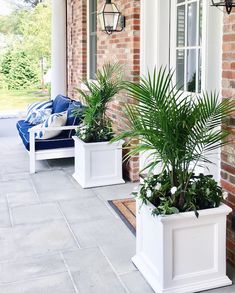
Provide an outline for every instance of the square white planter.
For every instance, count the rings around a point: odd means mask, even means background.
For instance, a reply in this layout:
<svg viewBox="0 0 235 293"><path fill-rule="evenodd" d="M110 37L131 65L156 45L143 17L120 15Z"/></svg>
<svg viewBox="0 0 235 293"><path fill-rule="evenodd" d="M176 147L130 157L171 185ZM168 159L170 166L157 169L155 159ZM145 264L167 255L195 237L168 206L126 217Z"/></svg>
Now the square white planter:
<svg viewBox="0 0 235 293"><path fill-rule="evenodd" d="M212 209L203 210L199 211L199 218L196 218L194 212L188 212L175 215L154 217L151 213L154 208L152 204L141 206L140 200L137 200L137 250L136 255L132 258L133 262L154 290L156 293L176 293L195 292L225 286L233 284L226 275L226 216L232 211L229 207L225 205Z"/></svg>
<svg viewBox="0 0 235 293"><path fill-rule="evenodd" d="M78 137L74 136L73 138L75 142L75 172L73 176L78 183L84 188L88 188L92 187L101 186L111 185L124 183L122 172L122 146L124 141L115 142L111 144L112 143L107 142L91 143L86 143L79 139Z"/></svg>

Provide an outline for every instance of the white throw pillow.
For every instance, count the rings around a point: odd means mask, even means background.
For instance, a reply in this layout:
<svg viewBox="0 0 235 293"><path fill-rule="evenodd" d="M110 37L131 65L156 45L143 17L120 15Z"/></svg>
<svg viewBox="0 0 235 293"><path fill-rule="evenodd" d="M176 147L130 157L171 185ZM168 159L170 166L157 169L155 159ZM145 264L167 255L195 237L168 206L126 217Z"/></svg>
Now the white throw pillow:
<svg viewBox="0 0 235 293"><path fill-rule="evenodd" d="M31 114L36 110L52 109L53 101L51 100L47 101L39 102L32 103L32 104L28 106L27 112L27 116L25 120L26 122L30 122L29 121L31 117Z"/></svg>
<svg viewBox="0 0 235 293"><path fill-rule="evenodd" d="M66 126L67 116L67 111L59 113L52 114L44 123L35 126L30 129L35 129L39 131L35 132L35 138L38 139L47 139L55 137L59 135L62 131L60 130L56 130L56 127ZM47 127L51 127L55 128L55 130L49 131L40 129L43 128L49 128Z"/></svg>
<svg viewBox="0 0 235 293"><path fill-rule="evenodd" d="M47 120L51 115L52 113L52 109L39 109L37 110L33 110L33 112L31 114L29 120L28 118L28 123L34 125L40 124Z"/></svg>

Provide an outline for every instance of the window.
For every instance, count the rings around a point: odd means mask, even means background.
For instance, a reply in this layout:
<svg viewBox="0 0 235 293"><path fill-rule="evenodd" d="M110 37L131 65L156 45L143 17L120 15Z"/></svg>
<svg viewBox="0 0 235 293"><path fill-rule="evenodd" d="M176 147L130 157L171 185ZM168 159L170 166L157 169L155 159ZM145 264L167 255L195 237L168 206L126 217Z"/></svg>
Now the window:
<svg viewBox="0 0 235 293"><path fill-rule="evenodd" d="M91 79L95 79L95 77L97 69L97 0L89 0L88 13L89 15L88 20L89 18L88 33L88 59L89 57L88 64L88 78Z"/></svg>
<svg viewBox="0 0 235 293"><path fill-rule="evenodd" d="M174 9L175 17L173 17L172 29L171 30L173 35L174 35L172 39L173 43L172 43L174 50L171 57L174 59L172 64L176 71L176 82L179 88L181 88L185 91L190 92L194 92L201 93L201 75L202 53L203 55L202 46L202 24L203 0L176 0L172 2L176 3L173 8Z"/></svg>

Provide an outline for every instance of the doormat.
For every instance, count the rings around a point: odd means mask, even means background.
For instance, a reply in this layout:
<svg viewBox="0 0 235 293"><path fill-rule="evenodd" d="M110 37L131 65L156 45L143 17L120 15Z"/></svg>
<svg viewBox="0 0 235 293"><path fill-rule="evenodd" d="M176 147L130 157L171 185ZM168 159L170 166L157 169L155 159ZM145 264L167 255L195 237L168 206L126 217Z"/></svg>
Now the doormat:
<svg viewBox="0 0 235 293"><path fill-rule="evenodd" d="M113 200L108 201L111 206L120 217L122 220L135 236L136 234L136 203L135 199L131 198L127 198L129 199Z"/></svg>

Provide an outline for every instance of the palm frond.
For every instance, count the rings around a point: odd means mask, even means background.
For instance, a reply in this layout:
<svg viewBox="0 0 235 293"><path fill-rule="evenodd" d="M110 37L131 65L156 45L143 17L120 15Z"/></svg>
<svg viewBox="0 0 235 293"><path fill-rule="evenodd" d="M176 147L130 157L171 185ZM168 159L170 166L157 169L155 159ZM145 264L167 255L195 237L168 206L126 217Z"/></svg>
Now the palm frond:
<svg viewBox="0 0 235 293"><path fill-rule="evenodd" d="M128 82L124 83L129 95L135 102L131 105L126 105L126 121L124 124L125 128L122 133L115 138L115 140L127 138L132 139L139 138L139 144L135 145L130 149L129 156L142 152L152 150L155 157L150 165L155 166L160 161L174 172L182 173L189 172L189 168L192 163L197 164L201 162L211 162L204 156L205 152L210 152L227 143L228 132L221 128L221 123L234 111L235 107L234 102L228 99L220 100L218 93L208 93L204 92L202 95L194 96L189 95L185 97L173 84L173 72L163 68L161 68L158 73L155 69L152 75L148 74L147 77L141 78L139 84Z"/></svg>

